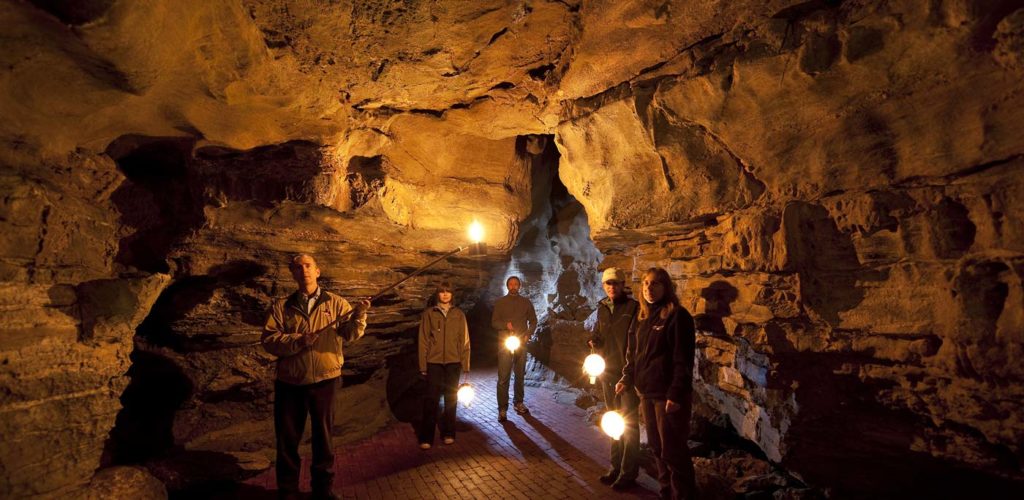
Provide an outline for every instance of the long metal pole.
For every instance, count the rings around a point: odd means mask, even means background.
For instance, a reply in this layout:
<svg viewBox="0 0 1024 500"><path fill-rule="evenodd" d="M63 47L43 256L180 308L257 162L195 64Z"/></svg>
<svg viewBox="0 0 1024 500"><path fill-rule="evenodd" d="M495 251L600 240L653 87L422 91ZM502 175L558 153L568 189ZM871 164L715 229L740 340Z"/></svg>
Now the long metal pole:
<svg viewBox="0 0 1024 500"><path fill-rule="evenodd" d="M417 276L427 269L441 261L451 256L464 250L467 247L459 247L447 253L422 266L398 281L393 283L380 291L369 299L371 303L380 298L401 284L413 277ZM341 322L345 321L354 313L354 309L336 319L324 327L310 334L315 338L319 334Z"/></svg>

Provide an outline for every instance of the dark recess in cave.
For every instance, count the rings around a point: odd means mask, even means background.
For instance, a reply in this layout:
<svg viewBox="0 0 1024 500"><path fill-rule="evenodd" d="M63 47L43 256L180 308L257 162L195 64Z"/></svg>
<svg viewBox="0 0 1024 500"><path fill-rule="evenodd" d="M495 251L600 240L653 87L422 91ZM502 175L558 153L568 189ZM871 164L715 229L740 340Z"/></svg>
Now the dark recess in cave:
<svg viewBox="0 0 1024 500"><path fill-rule="evenodd" d="M194 388L192 383L172 360L157 354L136 349L131 356L132 364L128 372L131 381L121 397L123 408L118 414L115 424L106 443L101 464L105 466L127 464L137 464L167 452L174 447L173 425L175 411L192 396Z"/></svg>
<svg viewBox="0 0 1024 500"><path fill-rule="evenodd" d="M29 0L33 5L51 14L64 23L74 25L80 25L97 19L104 15L114 3L114 0Z"/></svg>
<svg viewBox="0 0 1024 500"><path fill-rule="evenodd" d="M128 180L110 196L121 215L121 223L135 231L120 241L116 262L146 272L169 272L170 268L166 259L171 247L185 235L202 225L204 218L201 205L194 197L189 185L189 165L194 142L190 139L135 136L124 136L109 144L107 151Z"/></svg>

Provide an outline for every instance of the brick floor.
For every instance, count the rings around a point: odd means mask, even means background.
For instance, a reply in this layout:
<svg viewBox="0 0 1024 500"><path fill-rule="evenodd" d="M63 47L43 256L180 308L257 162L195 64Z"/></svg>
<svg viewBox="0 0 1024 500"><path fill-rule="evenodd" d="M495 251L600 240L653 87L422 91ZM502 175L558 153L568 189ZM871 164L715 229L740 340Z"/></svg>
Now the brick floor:
<svg viewBox="0 0 1024 500"><path fill-rule="evenodd" d="M431 450L420 450L411 426L406 423L395 423L368 439L336 449L335 493L345 498L401 498L406 499L467 498L519 499L556 498L656 498L657 482L642 472L638 481L642 486L628 494L619 494L596 480L607 469L610 440L597 427L586 422L584 411L567 402L560 402L558 391L534 387L526 387L526 403L532 413L524 418L511 411L505 423L498 423L495 392L496 374L493 368L470 374L478 396L469 408L459 407L456 443L446 446L437 441ZM242 484L238 496L263 497L276 488L273 469ZM309 487L308 456L304 456L301 484L307 492ZM573 399L563 394L562 400Z"/></svg>

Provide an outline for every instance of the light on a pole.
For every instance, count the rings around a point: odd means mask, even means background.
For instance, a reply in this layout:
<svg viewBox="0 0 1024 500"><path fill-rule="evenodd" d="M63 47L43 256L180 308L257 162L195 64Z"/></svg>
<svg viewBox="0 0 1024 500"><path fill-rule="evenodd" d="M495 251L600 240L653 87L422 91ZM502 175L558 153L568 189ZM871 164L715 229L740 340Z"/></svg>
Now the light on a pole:
<svg viewBox="0 0 1024 500"><path fill-rule="evenodd" d="M588 375L590 383L593 384L596 382L596 378L602 374L605 371L606 365L604 358L597 354L590 354L584 359L583 368L584 373Z"/></svg>
<svg viewBox="0 0 1024 500"><path fill-rule="evenodd" d="M513 353L521 346L521 342L519 338L514 335L510 335L512 336L507 337L504 343L504 345L509 351Z"/></svg>
<svg viewBox="0 0 1024 500"><path fill-rule="evenodd" d="M458 402L468 407L472 402L475 397L475 390L470 383L464 383L459 386L457 393L457 398Z"/></svg>
<svg viewBox="0 0 1024 500"><path fill-rule="evenodd" d="M622 416L616 411L608 411L602 416L600 426L604 432L615 440L619 440L625 431L625 422Z"/></svg>
<svg viewBox="0 0 1024 500"><path fill-rule="evenodd" d="M474 243L479 243L483 240L484 236L484 228L478 221L474 220L470 225L468 230L470 241Z"/></svg>

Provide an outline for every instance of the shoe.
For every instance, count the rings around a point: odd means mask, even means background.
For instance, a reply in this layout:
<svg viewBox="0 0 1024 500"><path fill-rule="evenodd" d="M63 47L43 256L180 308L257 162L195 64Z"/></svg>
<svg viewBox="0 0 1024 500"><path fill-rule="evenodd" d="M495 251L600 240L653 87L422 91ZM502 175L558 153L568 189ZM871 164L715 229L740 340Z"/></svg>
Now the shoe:
<svg viewBox="0 0 1024 500"><path fill-rule="evenodd" d="M420 443L420 445L419 445L421 450L428 450L431 448L431 444L429 443Z"/></svg>
<svg viewBox="0 0 1024 500"><path fill-rule="evenodd" d="M515 411L520 415L527 415L530 413L528 408L526 407L524 403L518 403L514 405Z"/></svg>
<svg viewBox="0 0 1024 500"><path fill-rule="evenodd" d="M340 497L332 492L328 491L329 492L313 492L311 496L312 500L340 500Z"/></svg>
<svg viewBox="0 0 1024 500"><path fill-rule="evenodd" d="M599 480L602 484L609 485L613 484L617 479L619 475L619 470L613 469L605 474L599 477Z"/></svg>
<svg viewBox="0 0 1024 500"><path fill-rule="evenodd" d="M498 419L499 422L503 422L507 421L507 411L505 410L499 410Z"/></svg>
<svg viewBox="0 0 1024 500"><path fill-rule="evenodd" d="M632 489L638 486L635 480L631 479L624 479L620 478L620 479L614 482L611 487L617 491L624 491Z"/></svg>
<svg viewBox="0 0 1024 500"><path fill-rule="evenodd" d="M452 437L446 437L443 439L443 443L446 445L450 445L454 443L455 441L456 440Z"/></svg>

